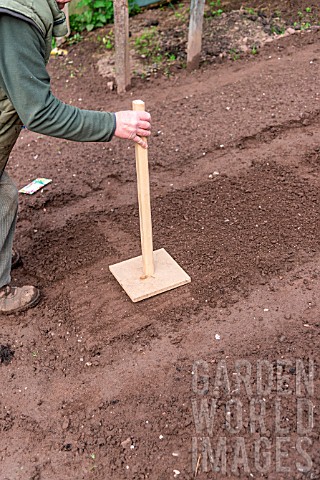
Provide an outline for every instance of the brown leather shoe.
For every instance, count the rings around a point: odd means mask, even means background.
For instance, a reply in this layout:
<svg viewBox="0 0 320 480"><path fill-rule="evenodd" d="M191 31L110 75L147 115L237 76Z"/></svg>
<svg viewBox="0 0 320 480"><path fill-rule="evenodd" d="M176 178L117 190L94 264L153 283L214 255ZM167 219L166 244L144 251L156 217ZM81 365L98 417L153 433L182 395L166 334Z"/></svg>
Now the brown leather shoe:
<svg viewBox="0 0 320 480"><path fill-rule="evenodd" d="M12 249L12 260L11 269L17 268L22 262L21 263L21 258L19 253L16 249Z"/></svg>
<svg viewBox="0 0 320 480"><path fill-rule="evenodd" d="M11 287L10 285L6 285L0 289L0 314L5 314L5 315L17 313L26 310L35 306L39 302L40 298L40 291L35 287L31 286L15 287Z"/></svg>

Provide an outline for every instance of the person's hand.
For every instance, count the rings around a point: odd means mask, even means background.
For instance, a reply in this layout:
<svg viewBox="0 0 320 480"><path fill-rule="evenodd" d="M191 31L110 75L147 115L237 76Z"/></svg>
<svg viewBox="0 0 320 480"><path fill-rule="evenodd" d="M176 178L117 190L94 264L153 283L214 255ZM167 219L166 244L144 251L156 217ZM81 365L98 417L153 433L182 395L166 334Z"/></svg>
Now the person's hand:
<svg viewBox="0 0 320 480"><path fill-rule="evenodd" d="M151 134L150 130L151 126L150 122L151 118L150 114L145 111L121 111L115 113L116 117L116 125L115 136L119 138L132 140L140 145L144 148L148 147L147 143L142 137L146 137Z"/></svg>

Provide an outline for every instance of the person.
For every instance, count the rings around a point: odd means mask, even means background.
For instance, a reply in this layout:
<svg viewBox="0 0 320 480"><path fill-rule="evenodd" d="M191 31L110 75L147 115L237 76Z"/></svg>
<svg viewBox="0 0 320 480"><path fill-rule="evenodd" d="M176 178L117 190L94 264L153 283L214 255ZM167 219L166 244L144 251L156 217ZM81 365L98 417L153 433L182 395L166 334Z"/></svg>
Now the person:
<svg viewBox="0 0 320 480"><path fill-rule="evenodd" d="M18 210L18 191L5 169L11 152L23 125L30 130L42 134L69 140L87 142L108 142L114 137L131 140L147 149L147 144L144 138L150 136L151 120L149 112L141 111L133 111L105 112L81 109L64 103L54 96L50 87L50 78L46 67L51 51L52 37L63 37L67 32L67 24L65 15L61 9L71 0L13 0L0 0L0 314L12 314L35 306L40 298L40 292L38 288L28 285L17 287L11 285L11 275L13 242Z"/></svg>

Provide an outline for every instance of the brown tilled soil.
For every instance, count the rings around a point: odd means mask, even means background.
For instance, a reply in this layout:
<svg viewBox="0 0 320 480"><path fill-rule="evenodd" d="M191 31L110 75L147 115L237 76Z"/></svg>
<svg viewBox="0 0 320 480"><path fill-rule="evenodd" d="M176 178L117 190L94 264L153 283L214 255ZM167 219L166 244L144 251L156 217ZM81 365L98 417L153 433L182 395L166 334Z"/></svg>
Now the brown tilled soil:
<svg viewBox="0 0 320 480"><path fill-rule="evenodd" d="M193 278L188 285L133 305L109 271L108 265L140 255L140 246L133 144L115 139L109 144L81 144L43 137L24 130L13 152L8 169L20 188L38 176L52 178L54 182L33 196L21 196L16 241L24 264L12 272L15 284L34 283L42 288L43 300L38 307L17 316L1 317L0 350L0 480L170 480L206 480L230 478L284 480L320 478L319 404L320 262L320 178L320 32L315 29L296 33L263 45L257 55L248 54L235 59L217 55L217 61L203 63L200 70L190 75L183 68L168 76L159 72L148 80L135 77L131 91L120 96L106 86L109 79L99 76L92 38L69 48L68 56L53 58L49 64L54 92L64 101L86 108L115 110L131 108L131 99L142 98L153 117L153 135L149 142L150 175L155 249L164 247ZM308 7L308 2L294 2L296 10ZM280 2L289 19L289 2ZM138 17L144 22L148 12Z"/></svg>

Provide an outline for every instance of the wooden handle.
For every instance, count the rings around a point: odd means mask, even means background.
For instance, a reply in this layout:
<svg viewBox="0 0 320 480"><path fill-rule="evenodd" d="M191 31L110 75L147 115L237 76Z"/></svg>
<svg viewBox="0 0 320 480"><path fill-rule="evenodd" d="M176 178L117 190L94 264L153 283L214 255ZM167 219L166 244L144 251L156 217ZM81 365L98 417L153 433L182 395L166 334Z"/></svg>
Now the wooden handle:
<svg viewBox="0 0 320 480"><path fill-rule="evenodd" d="M153 246L152 231L151 209L150 198L150 189L148 163L148 151L136 143L135 148L136 161L137 181L138 198L139 206L140 229L142 252L143 270L144 278L152 276L154 272ZM143 101L139 100L133 100L132 105L134 111L145 111L145 105ZM142 140L146 141L145 136Z"/></svg>

